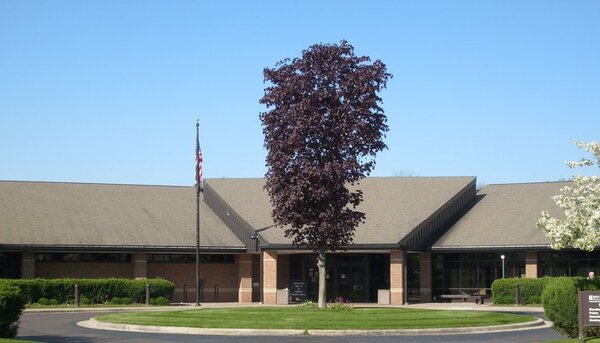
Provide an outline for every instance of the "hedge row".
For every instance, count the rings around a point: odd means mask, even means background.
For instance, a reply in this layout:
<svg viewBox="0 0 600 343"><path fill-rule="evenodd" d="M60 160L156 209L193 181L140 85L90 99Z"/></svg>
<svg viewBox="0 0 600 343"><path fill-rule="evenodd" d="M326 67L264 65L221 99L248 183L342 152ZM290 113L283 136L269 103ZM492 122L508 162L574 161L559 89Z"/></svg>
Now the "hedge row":
<svg viewBox="0 0 600 343"><path fill-rule="evenodd" d="M19 288L4 282L0 282L0 338L11 338L16 336L18 327L18 321L26 302L25 298Z"/></svg>
<svg viewBox="0 0 600 343"><path fill-rule="evenodd" d="M573 338L578 336L578 323L577 314L578 310L577 299L577 292L581 290L600 290L600 280L596 280L592 281L583 277L557 277L552 279L545 287L542 298L545 313L549 320L553 322L553 326L556 330ZM586 328L586 336L598 336L600 333L600 328Z"/></svg>
<svg viewBox="0 0 600 343"><path fill-rule="evenodd" d="M553 278L549 277L544 277L540 278L508 278L495 280L492 284L492 288L493 302L496 304L515 304L515 292L516 284L519 283L520 295L520 304L542 304L542 294L545 287Z"/></svg>
<svg viewBox="0 0 600 343"><path fill-rule="evenodd" d="M2 282L19 287L28 303L37 303L41 298L50 299L54 299L60 303L72 303L74 298L74 288L75 284L79 285L80 296L88 299L92 303L102 303L109 302L114 298L128 298L137 303L141 303L145 302L145 286L147 283L150 287L150 297L155 298L162 297L170 299L174 291L174 284L168 280L160 279L151 279L137 280L111 278L107 279L41 279L19 280L3 280Z"/></svg>

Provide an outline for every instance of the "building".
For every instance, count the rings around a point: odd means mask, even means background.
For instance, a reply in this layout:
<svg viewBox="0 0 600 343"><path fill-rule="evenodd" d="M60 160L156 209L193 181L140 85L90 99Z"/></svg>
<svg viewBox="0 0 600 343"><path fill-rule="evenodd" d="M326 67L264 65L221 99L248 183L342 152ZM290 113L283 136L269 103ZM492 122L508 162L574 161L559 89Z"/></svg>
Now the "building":
<svg viewBox="0 0 600 343"><path fill-rule="evenodd" d="M377 302L379 290L389 290L391 304L435 301L443 294L489 291L492 281L502 276L537 277L543 275L586 275L589 270L600 269L600 255L573 251L557 252L550 250L549 242L535 226L542 210L559 211L550 198L567 183L543 183L490 185L476 193L474 177L410 177L406 178L367 178L360 185L365 199L358 209L366 213L366 222L357 228L353 245L328 256L327 275L329 298L341 296L355 302ZM112 277L141 278L164 277L176 284L175 301L193 301L195 296L195 191L193 187L3 181L0 185L0 278ZM294 300L317 297L318 275L314 255L308 250L294 247L281 228L274 227L271 217L271 207L262 179L207 179L201 203L201 301L227 301L277 303L276 290L289 289Z"/></svg>

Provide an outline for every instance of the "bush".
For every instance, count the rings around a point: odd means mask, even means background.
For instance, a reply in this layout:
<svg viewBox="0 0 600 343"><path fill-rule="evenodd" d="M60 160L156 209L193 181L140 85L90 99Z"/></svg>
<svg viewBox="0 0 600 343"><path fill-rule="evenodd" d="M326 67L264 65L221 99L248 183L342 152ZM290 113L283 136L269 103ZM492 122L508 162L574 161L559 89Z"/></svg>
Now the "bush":
<svg viewBox="0 0 600 343"><path fill-rule="evenodd" d="M344 298L340 296L338 297L337 297L327 305L327 310L336 311L352 311L353 307L350 301L344 299Z"/></svg>
<svg viewBox="0 0 600 343"><path fill-rule="evenodd" d="M40 298L54 299L59 303L67 303L74 298L74 288L75 284L79 285L80 293L81 297L85 296L92 303L104 303L109 301L115 297L122 298L129 298L132 302L139 303L145 303L145 285L150 284L150 297L164 297L168 299L171 297L174 291L174 284L168 280L158 279L137 280L109 278L110 279L43 279L21 280L6 280L5 282L19 287L24 294L28 303L39 303Z"/></svg>
<svg viewBox="0 0 600 343"><path fill-rule="evenodd" d="M16 336L18 328L18 322L21 314L26 303L26 300L21 290L15 286L5 282L0 282L0 337L7 338L11 338Z"/></svg>
<svg viewBox="0 0 600 343"><path fill-rule="evenodd" d="M40 305L46 306L50 305L50 300L47 298L41 297L43 298L38 299L37 303Z"/></svg>
<svg viewBox="0 0 600 343"><path fill-rule="evenodd" d="M109 302L109 304L114 305L121 305L122 303L122 299L119 297L113 297Z"/></svg>
<svg viewBox="0 0 600 343"><path fill-rule="evenodd" d="M82 295L79 300L80 300L80 305L90 305L92 304L91 300L87 297L88 296Z"/></svg>
<svg viewBox="0 0 600 343"><path fill-rule="evenodd" d="M515 304L515 288L517 283L519 284L520 292L520 304L541 304L543 289L553 277L543 277L541 278L508 278L495 280L492 284L492 292L494 304Z"/></svg>
<svg viewBox="0 0 600 343"><path fill-rule="evenodd" d="M577 315L578 311L577 292L580 290L596 290L600 289L600 280L591 281L586 278L580 277L558 277L552 279L546 286L543 293L542 298L545 313L549 320L553 322L555 329L561 333L573 338L578 336L578 320ZM586 335L595 336L600 332L598 328L587 328Z"/></svg>
<svg viewBox="0 0 600 343"><path fill-rule="evenodd" d="M160 306L164 306L169 305L169 301L167 298L163 297L158 297L156 298L152 298L150 299L150 303L151 305Z"/></svg>
<svg viewBox="0 0 600 343"><path fill-rule="evenodd" d="M305 301L298 307L302 310L311 310L316 309L318 308L317 304L310 300L307 300Z"/></svg>

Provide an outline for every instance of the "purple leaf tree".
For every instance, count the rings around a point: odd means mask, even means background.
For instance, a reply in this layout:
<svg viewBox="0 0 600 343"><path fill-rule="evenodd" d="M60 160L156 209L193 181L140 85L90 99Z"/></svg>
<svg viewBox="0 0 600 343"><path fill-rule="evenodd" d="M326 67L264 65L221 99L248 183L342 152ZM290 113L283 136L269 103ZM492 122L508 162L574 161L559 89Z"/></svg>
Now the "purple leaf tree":
<svg viewBox="0 0 600 343"><path fill-rule="evenodd" d="M292 238L294 246L309 248L316 252L319 275L319 290L318 305L322 308L326 307L326 252L339 250L352 244L356 227L365 220L365 214L355 209L364 198L359 183L361 179L369 175L374 167L376 153L388 147L383 140L388 129L386 116L380 105L382 101L378 94L392 76L380 60L371 63L368 56L355 56L353 46L344 40L337 44L316 44L303 51L302 57L282 60L273 68L264 69L264 78L268 85L260 102L267 106L267 111L260 114L267 152L266 188L273 206L272 216L276 225L285 228L285 236Z"/></svg>

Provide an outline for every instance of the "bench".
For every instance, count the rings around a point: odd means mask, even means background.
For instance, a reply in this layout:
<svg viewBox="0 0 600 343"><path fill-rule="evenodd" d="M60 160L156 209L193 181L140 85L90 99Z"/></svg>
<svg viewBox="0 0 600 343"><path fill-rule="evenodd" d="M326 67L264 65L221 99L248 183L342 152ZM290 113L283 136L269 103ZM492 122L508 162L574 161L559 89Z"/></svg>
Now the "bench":
<svg viewBox="0 0 600 343"><path fill-rule="evenodd" d="M465 302L468 300L475 300L475 304L480 304L478 303L484 304L484 299L489 297L486 295L477 294L473 295L467 294L443 294L438 296L440 297L438 298L445 299L461 299Z"/></svg>

